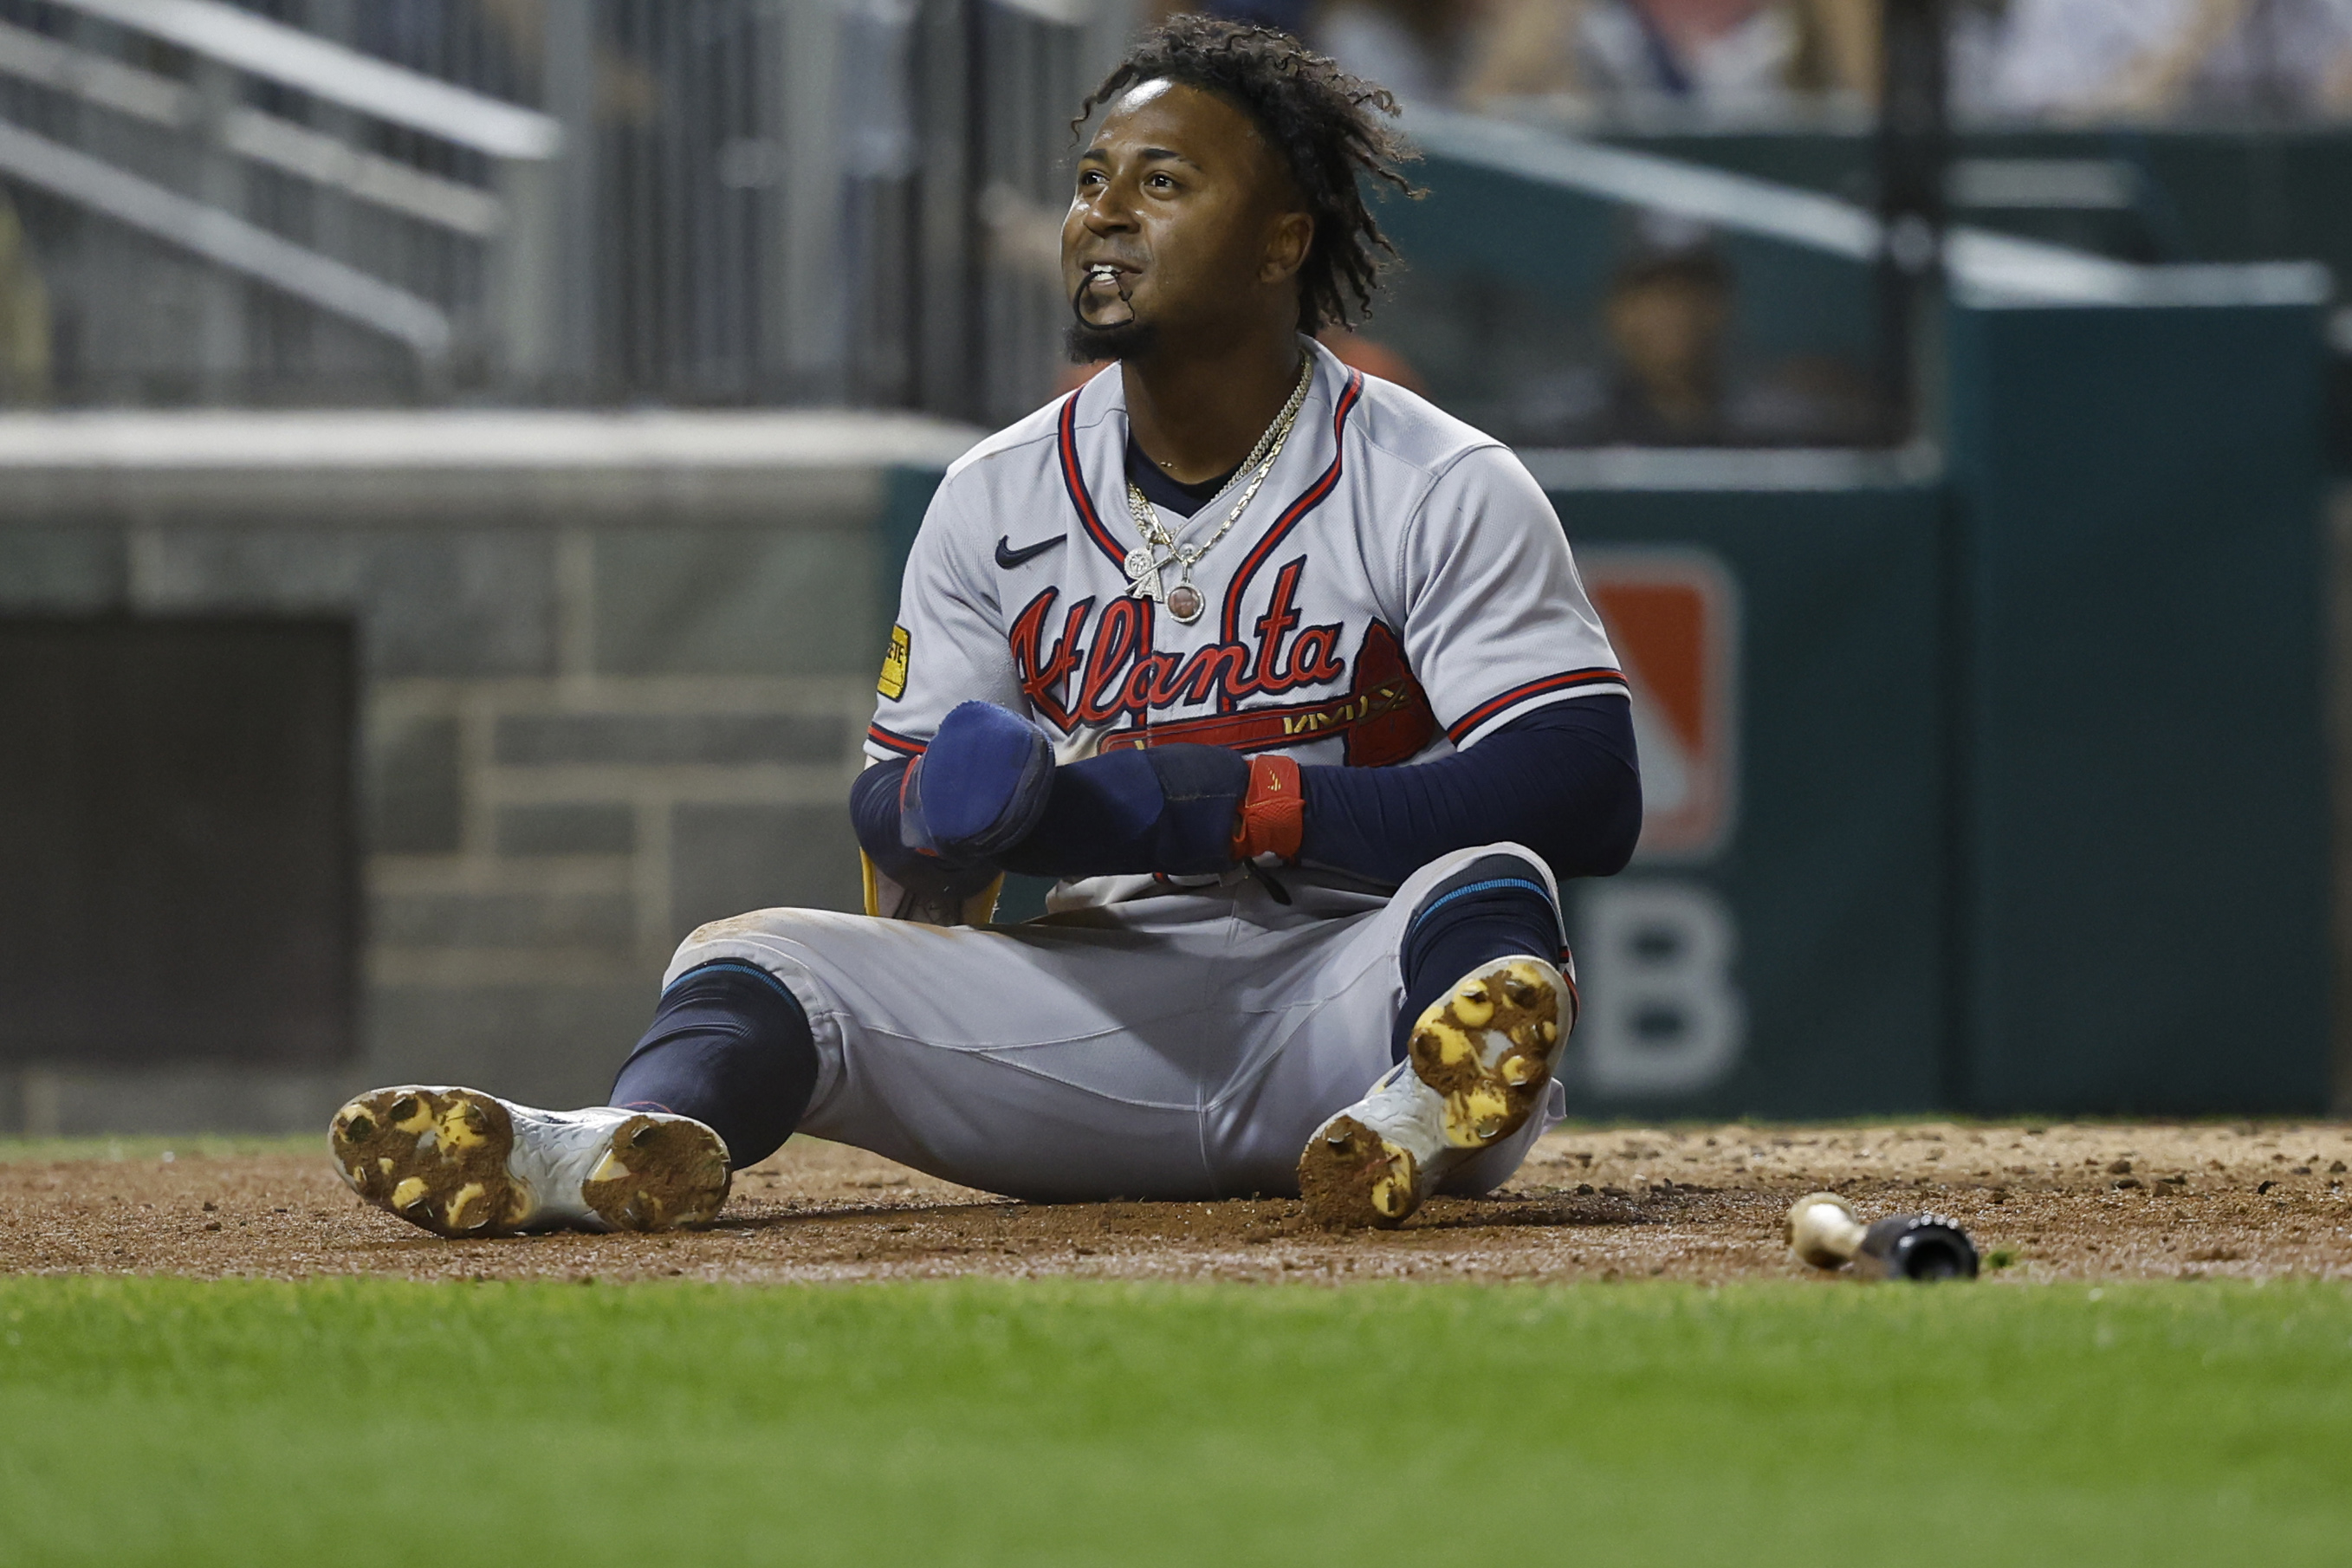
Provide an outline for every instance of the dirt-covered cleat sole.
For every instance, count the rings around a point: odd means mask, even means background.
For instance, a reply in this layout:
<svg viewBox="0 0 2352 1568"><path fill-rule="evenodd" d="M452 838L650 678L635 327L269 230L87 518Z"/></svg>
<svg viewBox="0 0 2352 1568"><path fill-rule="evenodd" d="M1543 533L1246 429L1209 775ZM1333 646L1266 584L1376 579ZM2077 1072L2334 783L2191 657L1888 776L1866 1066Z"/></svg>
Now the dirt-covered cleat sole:
<svg viewBox="0 0 2352 1568"><path fill-rule="evenodd" d="M716 1221L730 1191L729 1153L723 1142L709 1128L689 1119L637 1114L614 1130L607 1150L580 1188L583 1202L614 1230L649 1231L705 1226Z"/></svg>
<svg viewBox="0 0 2352 1568"><path fill-rule="evenodd" d="M1388 1140L1344 1112L1325 1125L1309 1142L1297 1167L1300 1190L1311 1219L1329 1228L1393 1227L1419 1207L1420 1194L1415 1159L1408 1150Z"/></svg>
<svg viewBox="0 0 2352 1568"><path fill-rule="evenodd" d="M1513 959L1470 976L1421 1015L1409 1038L1408 1052L1415 1076L1444 1099L1444 1131L1448 1143L1464 1150L1483 1149L1516 1132L1544 1101L1561 1038L1574 1024L1574 996L1555 967L1529 959Z"/></svg>
<svg viewBox="0 0 2352 1568"><path fill-rule="evenodd" d="M433 1233L449 1237L509 1235L520 1228L532 1205L530 1194L509 1172L514 1136L513 1121L503 1102L478 1091L411 1086L373 1091L344 1105L330 1127L333 1156L347 1183L363 1199Z"/></svg>
<svg viewBox="0 0 2352 1568"><path fill-rule="evenodd" d="M361 1197L428 1231L448 1237L492 1237L557 1228L653 1231L709 1225L722 1209L730 1186L728 1150L715 1131L685 1116L606 1108L554 1113L512 1104L475 1089L404 1085L373 1091L345 1104L331 1124L331 1146L339 1172Z"/></svg>
<svg viewBox="0 0 2352 1568"><path fill-rule="evenodd" d="M1515 956L1494 961L1467 974L1419 1016L1409 1037L1406 1058L1390 1068L1361 1099L1326 1121L1309 1140L1297 1165L1299 1185L1310 1219L1328 1227L1393 1226L1412 1215L1447 1173L1524 1128L1546 1100L1563 1041L1575 1022L1576 993L1557 967L1538 958Z"/></svg>

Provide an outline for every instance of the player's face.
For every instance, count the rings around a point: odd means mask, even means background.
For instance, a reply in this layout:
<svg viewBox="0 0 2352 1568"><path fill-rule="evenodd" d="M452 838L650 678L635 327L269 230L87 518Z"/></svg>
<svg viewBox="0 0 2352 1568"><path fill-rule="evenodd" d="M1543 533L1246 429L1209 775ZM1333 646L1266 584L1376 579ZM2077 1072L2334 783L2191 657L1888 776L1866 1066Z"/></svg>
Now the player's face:
<svg viewBox="0 0 2352 1568"><path fill-rule="evenodd" d="M1174 331L1223 336L1219 331L1296 306L1291 283L1311 241L1312 220L1296 209L1286 170L1245 113L1214 94L1163 79L1137 85L1117 100L1078 162L1074 196L1061 236L1064 278L1078 324L1073 339L1113 355L1132 353Z"/></svg>

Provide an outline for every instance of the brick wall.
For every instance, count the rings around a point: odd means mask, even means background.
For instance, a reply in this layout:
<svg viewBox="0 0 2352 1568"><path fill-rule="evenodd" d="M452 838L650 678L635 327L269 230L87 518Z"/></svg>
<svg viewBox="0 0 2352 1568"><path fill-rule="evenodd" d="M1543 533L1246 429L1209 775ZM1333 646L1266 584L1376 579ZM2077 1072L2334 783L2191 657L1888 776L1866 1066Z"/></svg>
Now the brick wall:
<svg viewBox="0 0 2352 1568"><path fill-rule="evenodd" d="M361 1058L333 1072L276 1075L194 1062L102 1074L56 1062L18 1076L0 1094L0 1131L310 1130L351 1089L376 1082L463 1080L547 1105L596 1100L648 1015L662 968L677 940L703 921L772 904L856 908L857 871L845 806L893 586L877 582L877 525L890 467L939 467L969 443L970 431L914 418L829 416L124 416L0 421L0 613L334 612L353 617L361 646L365 914Z"/></svg>

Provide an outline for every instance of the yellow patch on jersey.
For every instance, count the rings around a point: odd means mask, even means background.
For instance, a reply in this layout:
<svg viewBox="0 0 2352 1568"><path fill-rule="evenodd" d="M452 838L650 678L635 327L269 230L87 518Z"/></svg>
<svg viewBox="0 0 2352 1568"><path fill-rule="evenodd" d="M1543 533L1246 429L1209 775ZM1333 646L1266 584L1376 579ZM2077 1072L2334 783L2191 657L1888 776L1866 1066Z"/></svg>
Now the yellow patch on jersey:
<svg viewBox="0 0 2352 1568"><path fill-rule="evenodd" d="M910 637L904 626L893 626L877 684L878 693L887 700L897 700L902 697L906 688L910 651Z"/></svg>

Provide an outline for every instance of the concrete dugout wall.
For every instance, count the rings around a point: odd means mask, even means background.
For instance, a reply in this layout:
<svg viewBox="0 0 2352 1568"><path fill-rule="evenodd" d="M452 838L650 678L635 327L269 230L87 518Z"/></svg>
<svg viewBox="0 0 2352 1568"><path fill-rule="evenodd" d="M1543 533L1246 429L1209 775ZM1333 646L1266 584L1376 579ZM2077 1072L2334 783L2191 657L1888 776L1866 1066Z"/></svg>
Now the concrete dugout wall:
<svg viewBox="0 0 2352 1568"><path fill-rule="evenodd" d="M156 621L192 616L346 620L356 637L361 896L355 1057L319 1068L242 1065L163 1034L136 1043L139 1065L22 1056L0 1065L0 1131L315 1129L347 1090L373 1081L477 1079L541 1104L594 1101L649 1014L660 971L677 940L699 921L767 904L856 908L859 884L845 805L884 632L876 524L894 467L944 465L975 433L931 421L890 416L457 415L110 415L0 420L0 618Z"/></svg>

